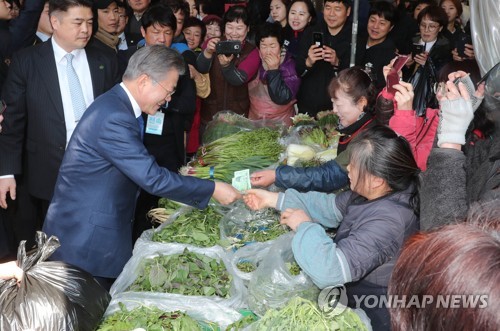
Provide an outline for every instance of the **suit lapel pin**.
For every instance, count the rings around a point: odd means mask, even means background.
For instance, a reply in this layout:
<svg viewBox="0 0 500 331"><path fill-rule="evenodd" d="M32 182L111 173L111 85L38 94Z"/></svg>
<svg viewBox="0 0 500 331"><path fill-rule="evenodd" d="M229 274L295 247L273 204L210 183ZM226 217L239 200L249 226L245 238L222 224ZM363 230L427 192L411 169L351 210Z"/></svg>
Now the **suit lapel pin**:
<svg viewBox="0 0 500 331"><path fill-rule="evenodd" d="M99 68L101 70L105 69L104 68L104 65L100 65Z"/></svg>

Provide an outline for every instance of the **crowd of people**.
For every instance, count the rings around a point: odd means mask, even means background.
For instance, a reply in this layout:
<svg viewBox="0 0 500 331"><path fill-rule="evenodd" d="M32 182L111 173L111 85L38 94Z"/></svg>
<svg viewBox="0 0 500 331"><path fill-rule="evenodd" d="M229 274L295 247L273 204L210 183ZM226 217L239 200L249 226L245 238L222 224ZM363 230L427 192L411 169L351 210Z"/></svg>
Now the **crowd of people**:
<svg viewBox="0 0 500 331"><path fill-rule="evenodd" d="M226 205L242 197L250 209L275 208L281 211L281 222L296 232L291 245L297 262L319 288L345 284L351 306L355 304L354 295L488 293L491 298L499 296L500 152L500 64L485 68L476 62L485 55L476 53L471 26L478 17L471 16L467 0L359 0L358 34L353 45L353 0L257 0L253 1L189 0L0 0L0 258L11 260L20 240L33 244L36 229L58 236L63 246L52 257L76 265L91 273L104 287L109 288L130 256L134 240L151 226L145 213L156 206L160 197L168 197L199 208L205 207L211 197ZM201 144L206 126L218 112L229 110L250 119L291 124L293 115L331 110L338 116L339 141L337 158L316 167L301 168L284 165L252 173L251 182L255 188L242 194L227 184L186 177L176 174ZM459 316L440 310L402 310L363 306L375 330L454 329L460 325L479 330L498 330L498 301L493 302L482 312L463 310ZM478 286L461 284L448 288L463 267L464 260L473 265ZM0 265L0 277L22 279L22 271L12 262ZM432 276L447 269L449 282ZM284 191L276 194L263 189L273 184ZM445 252L447 257L433 263L433 256ZM474 242L483 242L483 249L475 247ZM489 40L481 40L482 51ZM498 57L488 63L500 63Z"/></svg>

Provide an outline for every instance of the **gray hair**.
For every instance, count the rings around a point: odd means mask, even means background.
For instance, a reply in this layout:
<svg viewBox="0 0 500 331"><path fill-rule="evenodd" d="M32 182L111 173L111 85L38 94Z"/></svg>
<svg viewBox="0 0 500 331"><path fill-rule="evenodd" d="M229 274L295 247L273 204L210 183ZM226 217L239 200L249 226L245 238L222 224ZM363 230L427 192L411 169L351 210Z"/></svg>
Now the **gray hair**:
<svg viewBox="0 0 500 331"><path fill-rule="evenodd" d="M133 80L144 74L147 75L156 81L160 81L164 80L167 73L172 70L177 70L181 76L185 73L185 64L181 55L175 50L162 45L152 45L143 47L136 51L130 59L125 72L123 76L123 80Z"/></svg>

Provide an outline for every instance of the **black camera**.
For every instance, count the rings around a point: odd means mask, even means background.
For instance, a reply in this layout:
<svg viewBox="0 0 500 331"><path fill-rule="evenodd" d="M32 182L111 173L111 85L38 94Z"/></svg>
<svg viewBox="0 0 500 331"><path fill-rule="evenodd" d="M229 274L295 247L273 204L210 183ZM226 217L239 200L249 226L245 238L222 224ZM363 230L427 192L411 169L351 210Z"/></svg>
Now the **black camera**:
<svg viewBox="0 0 500 331"><path fill-rule="evenodd" d="M223 55L239 54L241 53L242 45L240 41L234 40L224 40L226 41L221 41L216 44L216 54L225 54Z"/></svg>

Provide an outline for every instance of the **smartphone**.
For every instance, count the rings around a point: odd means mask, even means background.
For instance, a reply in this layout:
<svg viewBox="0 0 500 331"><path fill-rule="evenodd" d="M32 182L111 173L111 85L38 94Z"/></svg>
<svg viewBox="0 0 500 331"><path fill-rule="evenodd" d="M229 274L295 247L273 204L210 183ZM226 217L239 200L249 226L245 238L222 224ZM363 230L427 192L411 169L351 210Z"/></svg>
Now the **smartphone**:
<svg viewBox="0 0 500 331"><path fill-rule="evenodd" d="M457 38L456 42L456 46L458 54L461 57L466 57L465 52L465 44L467 44L471 45L472 43L471 35L470 37L468 34L463 33Z"/></svg>
<svg viewBox="0 0 500 331"><path fill-rule="evenodd" d="M412 57L414 57L414 56L422 53L426 50L425 49L424 45L420 44L413 44L411 49Z"/></svg>
<svg viewBox="0 0 500 331"><path fill-rule="evenodd" d="M322 47L324 43L323 42L323 33L321 32L313 32L313 44L319 47Z"/></svg>
<svg viewBox="0 0 500 331"><path fill-rule="evenodd" d="M407 62L409 58L409 56L405 55L399 55L396 59L388 75L387 76L387 91L392 94L394 95L397 91L393 86L397 84L399 84L400 78L399 73L403 67Z"/></svg>
<svg viewBox="0 0 500 331"><path fill-rule="evenodd" d="M227 40L223 41L219 41L216 45L216 50L215 48L216 54L232 55L230 54L239 54L241 53L242 45L240 41L236 40Z"/></svg>

